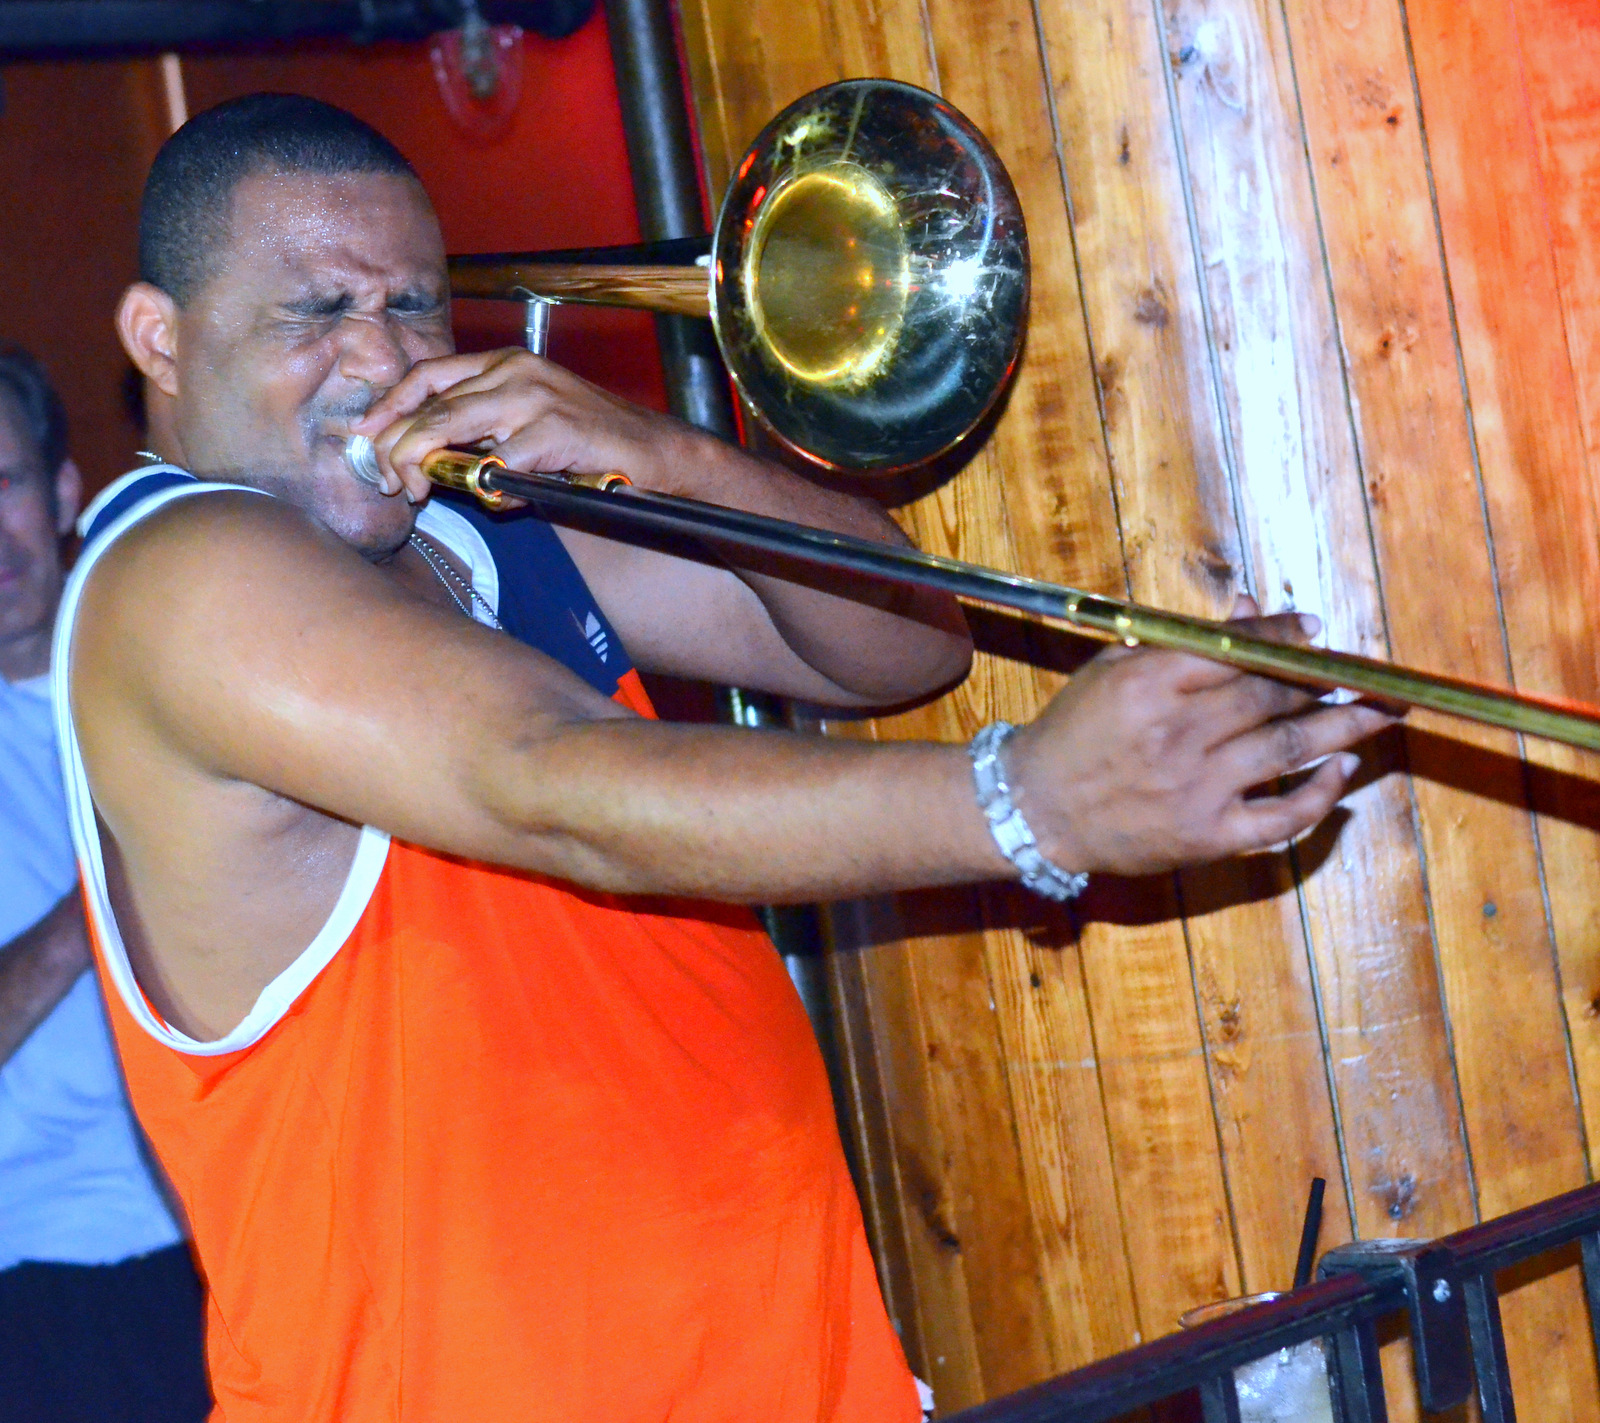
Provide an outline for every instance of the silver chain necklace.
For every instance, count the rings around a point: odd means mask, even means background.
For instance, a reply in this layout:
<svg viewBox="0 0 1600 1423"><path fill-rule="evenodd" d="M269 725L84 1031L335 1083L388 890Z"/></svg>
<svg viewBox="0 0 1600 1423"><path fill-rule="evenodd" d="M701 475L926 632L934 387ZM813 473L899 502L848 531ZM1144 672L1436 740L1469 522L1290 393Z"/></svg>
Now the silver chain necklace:
<svg viewBox="0 0 1600 1423"><path fill-rule="evenodd" d="M474 604L481 608L484 620L495 630L504 630L494 611L471 583L460 575L429 543L413 532L407 541L420 554L462 613L470 619L477 621L471 608ZM464 600L457 588L464 591L470 601Z"/></svg>

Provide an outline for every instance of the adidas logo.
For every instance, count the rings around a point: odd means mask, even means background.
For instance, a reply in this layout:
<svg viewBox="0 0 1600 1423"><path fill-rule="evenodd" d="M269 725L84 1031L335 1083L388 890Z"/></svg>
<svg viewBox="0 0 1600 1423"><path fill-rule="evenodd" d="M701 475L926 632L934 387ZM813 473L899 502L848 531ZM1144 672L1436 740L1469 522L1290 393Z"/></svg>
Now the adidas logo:
<svg viewBox="0 0 1600 1423"><path fill-rule="evenodd" d="M603 663L608 659L609 645L607 636L595 613L590 611L583 627L583 635Z"/></svg>

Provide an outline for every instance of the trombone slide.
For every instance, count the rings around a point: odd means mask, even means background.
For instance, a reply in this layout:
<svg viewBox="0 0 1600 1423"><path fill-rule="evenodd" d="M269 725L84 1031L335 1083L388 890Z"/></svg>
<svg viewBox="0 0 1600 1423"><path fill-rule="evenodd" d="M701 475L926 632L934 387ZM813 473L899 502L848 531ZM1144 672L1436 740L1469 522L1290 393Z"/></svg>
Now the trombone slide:
<svg viewBox="0 0 1600 1423"><path fill-rule="evenodd" d="M440 449L423 462L423 470L435 484L469 493L496 509L512 498L532 505L555 522L597 523L619 531L650 530L698 537L716 546L750 548L818 565L944 591L964 599L1030 615L1107 640L1179 650L1252 672L1325 689L1343 689L1391 703L1419 707L1589 750L1600 750L1600 708L1574 701L1533 696L1353 654L1274 642L1240 631L1237 625L1170 612L916 550L883 544L731 508L632 488L619 473L574 480L559 476L512 472L496 457Z"/></svg>

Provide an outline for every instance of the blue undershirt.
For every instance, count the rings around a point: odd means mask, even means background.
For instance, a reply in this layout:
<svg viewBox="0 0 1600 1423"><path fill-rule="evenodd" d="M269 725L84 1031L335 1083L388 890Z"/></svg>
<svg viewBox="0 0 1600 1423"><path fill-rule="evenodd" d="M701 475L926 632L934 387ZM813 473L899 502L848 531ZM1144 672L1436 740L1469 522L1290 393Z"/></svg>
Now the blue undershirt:
<svg viewBox="0 0 1600 1423"><path fill-rule="evenodd" d="M129 1107L95 975L87 971L0 1070L0 1270L27 1261L106 1265L171 1245L183 1236L155 1178ZM52 724L48 676L13 684L0 679L0 947L35 924L76 886L77 878Z"/></svg>

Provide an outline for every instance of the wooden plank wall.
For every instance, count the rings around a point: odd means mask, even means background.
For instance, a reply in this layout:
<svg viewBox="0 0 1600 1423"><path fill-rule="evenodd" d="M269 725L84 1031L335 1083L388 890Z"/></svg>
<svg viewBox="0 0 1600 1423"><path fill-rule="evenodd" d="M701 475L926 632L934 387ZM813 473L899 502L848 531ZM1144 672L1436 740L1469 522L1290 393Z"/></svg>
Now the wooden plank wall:
<svg viewBox="0 0 1600 1423"><path fill-rule="evenodd" d="M1018 184L1034 245L1034 302L1026 358L1003 420L961 473L901 512L924 547L1187 611L1221 614L1237 590L1318 613L1335 645L1532 690L1600 700L1600 525L1590 468L1600 444L1600 21L1580 0L680 0L712 193L764 121L802 91L845 76L889 75L938 90L988 132ZM1435 1235L1590 1180L1600 1105L1600 762L1422 715L1374 747L1344 816L1288 853L1149 882L1097 884L1075 917L1001 890L915 897L843 912L833 969L850 1065L866 1209L889 1302L913 1362L949 1410L1165 1333L1195 1303L1285 1285L1308 1178L1333 1181L1324 1244L1359 1235ZM1600 1393L1571 1269L1517 1285L1504 1310L1523 1417L1600 1419ZM991 620L974 676L951 696L864 734L964 738L991 717L1025 718L1061 684L1072 641ZM1394 1416L1415 1416L1396 1354Z"/></svg>

